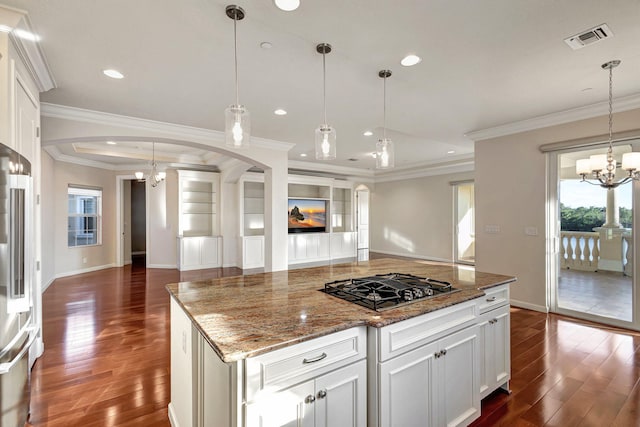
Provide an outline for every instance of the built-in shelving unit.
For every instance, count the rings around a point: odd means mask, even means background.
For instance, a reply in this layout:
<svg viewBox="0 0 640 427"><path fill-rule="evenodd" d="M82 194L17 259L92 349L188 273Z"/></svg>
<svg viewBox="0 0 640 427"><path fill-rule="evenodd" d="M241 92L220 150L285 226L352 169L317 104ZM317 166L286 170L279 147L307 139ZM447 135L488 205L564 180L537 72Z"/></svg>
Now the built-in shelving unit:
<svg viewBox="0 0 640 427"><path fill-rule="evenodd" d="M178 170L179 231L178 235L179 265L179 270L188 270L221 267L221 238L219 234L219 222L218 211L220 182L218 173L186 170Z"/></svg>
<svg viewBox="0 0 640 427"><path fill-rule="evenodd" d="M323 200L327 202L327 226L325 232L292 233L288 235L288 260L290 265L328 261L335 259L356 257L356 235L354 230L353 189L351 182L325 178L289 175L288 194L289 199ZM240 267L244 269L264 267L264 177L260 174L247 173L239 181L239 199L241 205L239 251Z"/></svg>

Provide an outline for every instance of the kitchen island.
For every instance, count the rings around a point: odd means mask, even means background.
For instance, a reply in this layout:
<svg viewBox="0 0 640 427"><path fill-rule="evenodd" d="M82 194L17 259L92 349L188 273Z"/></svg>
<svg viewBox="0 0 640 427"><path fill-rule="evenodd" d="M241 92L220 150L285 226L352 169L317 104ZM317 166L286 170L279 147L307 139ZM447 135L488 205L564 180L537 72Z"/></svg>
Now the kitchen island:
<svg viewBox="0 0 640 427"><path fill-rule="evenodd" d="M476 272L468 268L433 264L425 262L384 259L303 269L173 284L166 286L171 295L171 365L172 373L170 417L173 426L355 425L360 426L466 424L479 415L480 396L496 388L494 384L482 388L486 371L494 366L494 343L500 344L500 365L508 364L508 286L515 278L496 274ZM458 292L418 301L382 312L377 312L320 292L326 282L392 272L400 272L452 283ZM497 386L508 387L508 366L499 378ZM413 398L417 403L429 402L406 412ZM498 335L489 326L502 325Z"/></svg>

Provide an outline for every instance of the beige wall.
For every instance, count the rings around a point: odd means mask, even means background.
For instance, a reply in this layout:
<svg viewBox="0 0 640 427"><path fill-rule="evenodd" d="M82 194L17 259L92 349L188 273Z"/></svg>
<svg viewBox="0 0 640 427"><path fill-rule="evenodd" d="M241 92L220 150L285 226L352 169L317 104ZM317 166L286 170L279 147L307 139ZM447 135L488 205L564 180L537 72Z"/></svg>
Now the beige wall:
<svg viewBox="0 0 640 427"><path fill-rule="evenodd" d="M465 172L398 181L376 183L372 188L370 208L371 216L370 239L370 251L409 256L420 258L451 261L453 257L453 188L449 182L473 179L473 172Z"/></svg>
<svg viewBox="0 0 640 427"><path fill-rule="evenodd" d="M40 177L41 187L41 232L41 249L42 247L41 265L42 283L43 291L48 287L55 278L55 265L56 261L55 240L54 229L55 231L55 213L54 200L55 188L54 167L55 161L50 157L46 151L41 150L41 173Z"/></svg>
<svg viewBox="0 0 640 427"><path fill-rule="evenodd" d="M476 228L476 270L516 275L519 282L512 287L512 302L525 307L542 310L547 310L546 273L546 202L547 186L546 155L539 150L540 145L601 135L607 131L607 117L600 117L477 142L475 148ZM640 128L640 109L614 115L614 131L623 132ZM525 227L537 227L538 236L525 235ZM488 233L485 226L499 226L500 232Z"/></svg>
<svg viewBox="0 0 640 427"><path fill-rule="evenodd" d="M53 233L55 237L54 247L55 255L55 273L56 277L73 274L91 269L107 267L115 264L116 223L115 188L115 174L111 171L61 162L53 162L54 185L51 193L46 196L43 190L43 199L47 197L53 198ZM67 222L68 206L67 191L69 184L96 187L101 188L103 192L102 211L102 245L69 248L67 242ZM43 210L43 217L49 214ZM43 227L43 234L47 229Z"/></svg>

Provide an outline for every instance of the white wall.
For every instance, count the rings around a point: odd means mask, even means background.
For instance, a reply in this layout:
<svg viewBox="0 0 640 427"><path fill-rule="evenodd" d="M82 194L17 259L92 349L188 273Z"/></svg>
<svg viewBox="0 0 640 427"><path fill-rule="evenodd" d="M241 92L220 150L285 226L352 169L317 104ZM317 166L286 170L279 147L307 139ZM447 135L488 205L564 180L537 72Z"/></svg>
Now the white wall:
<svg viewBox="0 0 640 427"><path fill-rule="evenodd" d="M146 260L148 268L177 268L178 204L178 176L175 170L167 170L166 179L154 188L147 181L146 190L147 204L146 208L147 214L147 239Z"/></svg>
<svg viewBox="0 0 640 427"><path fill-rule="evenodd" d="M476 270L515 275L519 280L511 289L512 302L525 307L541 310L547 310L546 273L546 246L545 225L547 184L546 157L538 148L544 144L602 135L607 130L607 117L600 117L477 142L475 146L476 245ZM615 132L623 132L640 128L640 109L616 114L614 118ZM525 235L524 230L528 226L537 227L538 236ZM488 225L497 225L501 230L497 233L487 233L484 228Z"/></svg>
<svg viewBox="0 0 640 427"><path fill-rule="evenodd" d="M436 260L453 261L453 188L449 182L473 179L473 172L466 172L425 177L407 180L376 183L371 192L370 251Z"/></svg>

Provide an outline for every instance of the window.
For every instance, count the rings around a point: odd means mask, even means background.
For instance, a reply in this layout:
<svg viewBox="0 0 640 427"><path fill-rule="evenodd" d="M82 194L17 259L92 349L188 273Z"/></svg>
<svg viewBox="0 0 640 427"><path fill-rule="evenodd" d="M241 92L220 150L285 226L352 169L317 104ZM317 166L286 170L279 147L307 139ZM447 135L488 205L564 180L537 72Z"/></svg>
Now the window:
<svg viewBox="0 0 640 427"><path fill-rule="evenodd" d="M68 189L68 246L73 247L80 246L97 245L101 244L101 220L102 190L98 189L70 186Z"/></svg>

